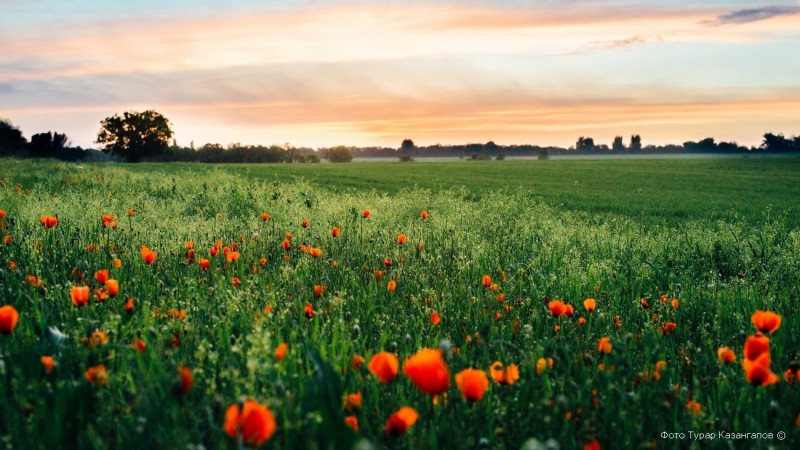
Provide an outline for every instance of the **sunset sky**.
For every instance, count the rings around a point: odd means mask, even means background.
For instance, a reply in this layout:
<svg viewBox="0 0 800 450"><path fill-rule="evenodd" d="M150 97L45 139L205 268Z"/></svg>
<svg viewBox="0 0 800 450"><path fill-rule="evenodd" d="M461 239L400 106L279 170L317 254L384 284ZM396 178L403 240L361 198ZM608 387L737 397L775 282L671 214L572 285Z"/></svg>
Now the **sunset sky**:
<svg viewBox="0 0 800 450"><path fill-rule="evenodd" d="M405 137L420 145L484 142L570 146L581 136L593 137L596 143L610 144L615 135L641 134L644 144L680 143L707 137L757 146L766 132L800 135L800 2L684 0L660 1L602 0L486 1L256 1L248 0L120 1L0 0L0 118L10 119L29 139L32 134L50 130L66 133L74 145L93 147L102 118L129 110L156 109L170 119L179 145L212 143L277 144L318 147L342 144L398 147Z"/></svg>

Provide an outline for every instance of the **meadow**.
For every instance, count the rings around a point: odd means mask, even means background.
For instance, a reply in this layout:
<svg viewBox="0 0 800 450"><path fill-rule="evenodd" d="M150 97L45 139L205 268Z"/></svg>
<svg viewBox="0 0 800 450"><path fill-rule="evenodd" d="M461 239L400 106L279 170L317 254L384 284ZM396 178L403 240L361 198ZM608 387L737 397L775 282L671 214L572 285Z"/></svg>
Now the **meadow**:
<svg viewBox="0 0 800 450"><path fill-rule="evenodd" d="M800 160L719 160L534 161L301 165L85 164L0 160L0 307L0 342L0 440L9 448L351 448L517 448L555 442L562 448L797 448L800 444L799 337L800 219L796 210Z"/></svg>

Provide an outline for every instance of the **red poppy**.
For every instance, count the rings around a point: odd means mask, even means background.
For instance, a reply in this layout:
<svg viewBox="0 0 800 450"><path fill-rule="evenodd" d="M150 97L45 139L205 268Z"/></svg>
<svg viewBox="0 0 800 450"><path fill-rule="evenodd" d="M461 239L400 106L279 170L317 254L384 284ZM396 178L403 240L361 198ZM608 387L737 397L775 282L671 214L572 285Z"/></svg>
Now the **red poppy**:
<svg viewBox="0 0 800 450"><path fill-rule="evenodd" d="M439 324L441 319L438 313L434 310L431 315L431 321L434 326Z"/></svg>
<svg viewBox="0 0 800 450"><path fill-rule="evenodd" d="M260 214L261 219L265 222L269 220L270 216L268 213L265 212Z"/></svg>
<svg viewBox="0 0 800 450"><path fill-rule="evenodd" d="M427 219L428 217L428 212L423 210L420 214L420 217L423 219Z"/></svg>
<svg viewBox="0 0 800 450"><path fill-rule="evenodd" d="M113 297L119 294L119 284L118 280L114 279L108 279L106 282L106 286L108 294L109 295Z"/></svg>
<svg viewBox="0 0 800 450"><path fill-rule="evenodd" d="M285 251L286 251L290 250L291 246L291 242L290 244L289 240L285 240L282 242L282 246Z"/></svg>
<svg viewBox="0 0 800 450"><path fill-rule="evenodd" d="M331 231L332 238L333 237L338 237L339 233L339 228L337 227L333 227Z"/></svg>
<svg viewBox="0 0 800 450"><path fill-rule="evenodd" d="M305 228L308 228L309 226L309 221L306 219L305 218L302 222L302 226Z"/></svg>
<svg viewBox="0 0 800 450"><path fill-rule="evenodd" d="M564 315L565 315L568 317L572 317L574 314L574 309L572 305L570 304L566 304L565 307Z"/></svg>
<svg viewBox="0 0 800 450"><path fill-rule="evenodd" d="M764 353L755 360L745 359L742 364L747 379L751 384L759 386L767 386L776 383L780 380L779 376L773 373L770 369L770 359L768 353Z"/></svg>
<svg viewBox="0 0 800 450"><path fill-rule="evenodd" d="M677 310L679 307L679 303L677 299L673 299L671 302L671 304L672 308Z"/></svg>
<svg viewBox="0 0 800 450"><path fill-rule="evenodd" d="M79 306L84 304L88 302L89 296L89 286L73 286L70 291L70 297L74 305Z"/></svg>
<svg viewBox="0 0 800 450"><path fill-rule="evenodd" d="M383 383L389 383L397 376L399 365L398 358L393 354L385 351L376 354L371 358L368 364L368 369Z"/></svg>
<svg viewBox="0 0 800 450"><path fill-rule="evenodd" d="M369 210L364 210L362 213L362 217L366 219L368 219L370 217L371 213Z"/></svg>
<svg viewBox="0 0 800 450"><path fill-rule="evenodd" d="M142 245L141 248L141 253L143 260L146 264L150 264L156 259L157 255L158 254L152 251L146 246Z"/></svg>
<svg viewBox="0 0 800 450"><path fill-rule="evenodd" d="M769 354L769 346L770 342L768 338L762 335L754 335L747 338L744 348L744 357L748 360L755 360L765 353Z"/></svg>
<svg viewBox="0 0 800 450"><path fill-rule="evenodd" d="M490 287L492 283L491 282L491 276L489 275L484 275L482 278L482 282L483 286L488 287Z"/></svg>
<svg viewBox="0 0 800 450"><path fill-rule="evenodd" d="M312 304L309 303L304 306L304 313L306 317L306 318L310 319L314 317L315 313L314 309Z"/></svg>
<svg viewBox="0 0 800 450"><path fill-rule="evenodd" d="M555 300L548 303L548 307L552 316L557 317L565 314L566 310L566 306L561 300Z"/></svg>
<svg viewBox="0 0 800 450"><path fill-rule="evenodd" d="M201 270L209 270L210 268L210 262L208 259L202 258L198 261Z"/></svg>
<svg viewBox="0 0 800 450"><path fill-rule="evenodd" d="M728 347L724 346L725 347L720 347L717 351L717 355L719 360L723 363L728 364L736 360L736 356L733 350Z"/></svg>
<svg viewBox="0 0 800 450"><path fill-rule="evenodd" d="M668 321L663 325L661 327L663 335L667 335L671 332L675 330L677 326L674 322Z"/></svg>
<svg viewBox="0 0 800 450"><path fill-rule="evenodd" d="M13 306L9 305L4 306L0 307L0 333L5 334L10 334L15 328L18 322L19 318L19 313Z"/></svg>
<svg viewBox="0 0 800 450"><path fill-rule="evenodd" d="M470 401L480 401L484 395L489 386L489 380L485 372L481 370L471 369L465 369L455 375L455 382L464 399Z"/></svg>
<svg viewBox="0 0 800 450"><path fill-rule="evenodd" d="M140 339L136 339L131 343L131 347L135 349L140 352L143 352L146 348L146 343Z"/></svg>
<svg viewBox="0 0 800 450"><path fill-rule="evenodd" d="M324 286L322 285L315 285L314 288L314 296L317 297L324 295Z"/></svg>
<svg viewBox="0 0 800 450"><path fill-rule="evenodd" d="M772 333L778 329L782 320L781 316L773 312L758 310L751 317L751 322L755 325L757 329L763 333Z"/></svg>
<svg viewBox="0 0 800 450"><path fill-rule="evenodd" d="M410 407L403 407L389 417L385 425L385 432L390 435L398 436L406 433L409 428L414 425L418 418L418 414L416 410Z"/></svg>
<svg viewBox="0 0 800 450"><path fill-rule="evenodd" d="M234 287L240 287L241 283L241 280L237 277L232 277L232 279L231 280Z"/></svg>
<svg viewBox="0 0 800 450"><path fill-rule="evenodd" d="M596 309L596 300L593 298L587 298L583 303L586 310L588 311L592 311Z"/></svg>
<svg viewBox="0 0 800 450"><path fill-rule="evenodd" d="M254 447L258 447L272 436L276 428L276 423L272 412L265 406L251 400L246 400L242 406L235 404L230 405L226 411L223 429L231 438L236 439L240 437L245 444Z"/></svg>
<svg viewBox="0 0 800 450"><path fill-rule="evenodd" d="M125 305L125 308L126 312L131 313L133 310L135 299L134 297L128 299Z"/></svg>
<svg viewBox="0 0 800 450"><path fill-rule="evenodd" d="M540 375L544 370L548 368L548 367L552 369L554 362L553 358L539 358L537 361L536 365L536 369L537 375Z"/></svg>
<svg viewBox="0 0 800 450"><path fill-rule="evenodd" d="M407 239L406 235L401 233L401 234L398 235L397 240L398 244L402 244L401 245L405 243Z"/></svg>
<svg viewBox="0 0 800 450"><path fill-rule="evenodd" d="M179 392L184 395L190 391L193 384L193 377L192 372L190 368L184 366L180 368L178 372L179 378Z"/></svg>
<svg viewBox="0 0 800 450"><path fill-rule="evenodd" d="M360 370L364 362L366 361L364 357L360 355L352 355L350 363L351 367L355 370Z"/></svg>
<svg viewBox="0 0 800 450"><path fill-rule="evenodd" d="M51 373L54 365L54 358L51 356L41 356L41 361L44 366L47 373Z"/></svg>
<svg viewBox="0 0 800 450"><path fill-rule="evenodd" d="M424 392L431 395L437 395L446 391L449 387L450 383L449 372L447 367L444 362L441 350L437 349L423 349L405 360L403 367L403 373L420 389Z"/></svg>
<svg viewBox="0 0 800 450"><path fill-rule="evenodd" d="M108 380L108 376L107 371L104 365L98 365L89 368L85 373L85 378L92 384L105 385Z"/></svg>
<svg viewBox="0 0 800 450"><path fill-rule="evenodd" d="M356 416L346 416L345 419L345 424L349 427L356 433L360 432L359 431L358 421Z"/></svg>
<svg viewBox="0 0 800 450"><path fill-rule="evenodd" d="M6 235L3 239L3 244L7 246L10 246L13 242L13 236L9 234L10 235Z"/></svg>
<svg viewBox="0 0 800 450"><path fill-rule="evenodd" d="M362 404L362 396L360 392L355 392L357 393L352 393L345 396L344 401L344 405L345 409L350 410L356 410L360 408Z"/></svg>
<svg viewBox="0 0 800 450"><path fill-rule="evenodd" d="M396 288L396 283L394 280L390 280L388 283L387 287L388 291L393 292Z"/></svg>
<svg viewBox="0 0 800 450"><path fill-rule="evenodd" d="M610 341L610 338L606 337L602 337L599 341L598 346L598 353L603 354L607 354L611 352L612 350L612 345Z"/></svg>
<svg viewBox="0 0 800 450"><path fill-rule="evenodd" d="M58 219L52 216L42 216L40 221L41 225L46 227L48 228L52 228L56 226L58 222Z"/></svg>
<svg viewBox="0 0 800 450"><path fill-rule="evenodd" d="M275 352L274 352L276 360L281 361L285 356L288 346L286 343L281 343L275 350Z"/></svg>
<svg viewBox="0 0 800 450"><path fill-rule="evenodd" d="M392 264L392 259L387 257L386 259L385 257L384 263L383 263L386 268L390 267Z"/></svg>
<svg viewBox="0 0 800 450"><path fill-rule="evenodd" d="M318 248L311 248L310 253L309 251L310 255L314 258L317 258L322 255L322 250Z"/></svg>

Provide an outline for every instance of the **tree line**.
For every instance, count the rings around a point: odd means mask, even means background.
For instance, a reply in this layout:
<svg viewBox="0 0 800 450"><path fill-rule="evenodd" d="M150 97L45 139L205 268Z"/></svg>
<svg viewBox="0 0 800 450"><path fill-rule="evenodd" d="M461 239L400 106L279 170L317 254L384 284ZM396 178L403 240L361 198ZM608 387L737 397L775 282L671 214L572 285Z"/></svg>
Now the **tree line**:
<svg viewBox="0 0 800 450"><path fill-rule="evenodd" d="M493 142L452 145L440 145L418 146L410 139L403 140L399 148L381 147L356 147L340 146L317 149L294 147L288 144L271 146L231 144L226 147L212 142L196 148L193 143L188 147L178 146L174 140L170 122L155 110L142 112L130 111L103 119L95 142L101 145L100 150L72 147L66 134L51 131L34 134L29 142L19 129L7 120L0 119L0 157L35 158L54 158L73 161L84 160L111 160L132 162L147 161L171 161L217 163L318 163L322 157L332 162L349 162L355 157L365 158L376 157L398 158L402 161L412 161L416 157L453 157L476 160L501 159L508 157L536 157L543 159L551 156L574 155L635 155L658 154L717 154L800 153L800 136L785 137L781 134L766 133L760 146L747 148L732 142L717 142L711 137L702 140L660 146L643 144L640 135L632 135L626 144L623 136L616 136L610 145L596 143L593 138L580 136L574 146L567 147L527 145L498 145Z"/></svg>

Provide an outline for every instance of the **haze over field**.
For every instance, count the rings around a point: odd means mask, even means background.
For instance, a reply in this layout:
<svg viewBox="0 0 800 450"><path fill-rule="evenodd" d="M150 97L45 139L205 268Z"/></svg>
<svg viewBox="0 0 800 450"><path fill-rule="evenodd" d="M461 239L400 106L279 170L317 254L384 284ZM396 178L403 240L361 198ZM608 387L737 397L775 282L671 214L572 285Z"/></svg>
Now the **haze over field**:
<svg viewBox="0 0 800 450"><path fill-rule="evenodd" d="M641 134L646 144L677 143L709 137L757 146L765 132L795 134L800 120L800 57L800 3L773 1L632 1L628 0L405 2L222 1L216 0L161 2L146 0L133 3L41 0L25 2L0 1L0 117L10 118L26 135L49 130L66 133L74 144L92 148L102 118L130 109L157 109L172 121L179 145L207 142L257 144L290 142L296 146L361 145L398 146L403 138L413 138L416 144L486 142L569 146L582 134L608 144L615 135Z"/></svg>

